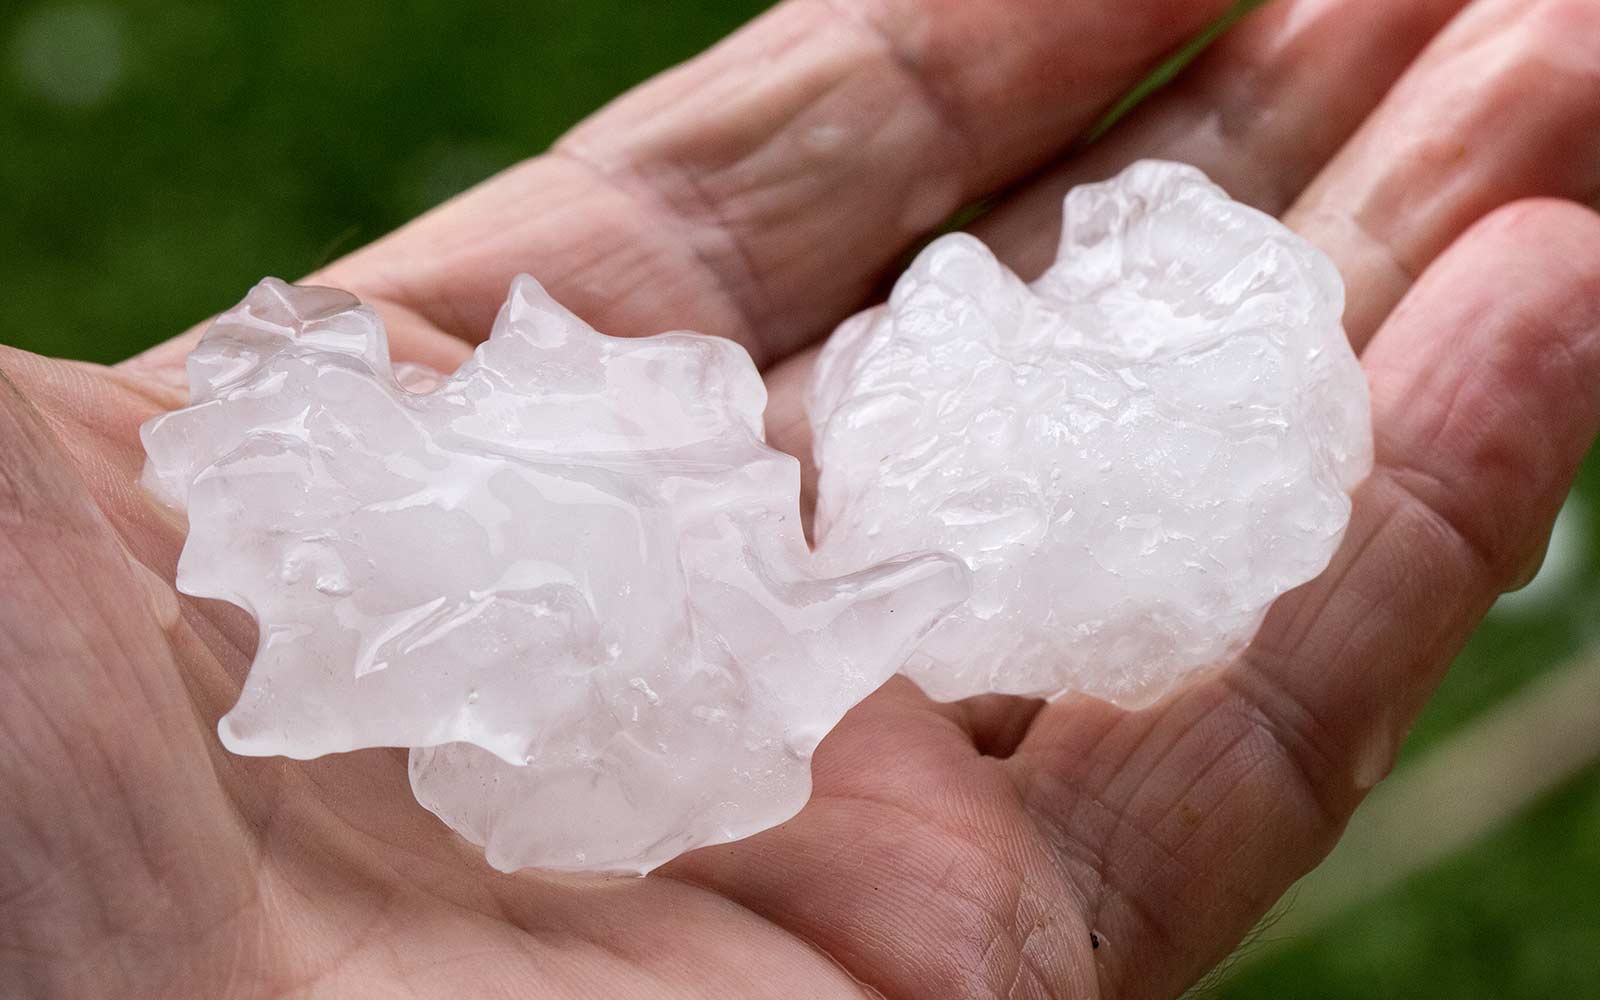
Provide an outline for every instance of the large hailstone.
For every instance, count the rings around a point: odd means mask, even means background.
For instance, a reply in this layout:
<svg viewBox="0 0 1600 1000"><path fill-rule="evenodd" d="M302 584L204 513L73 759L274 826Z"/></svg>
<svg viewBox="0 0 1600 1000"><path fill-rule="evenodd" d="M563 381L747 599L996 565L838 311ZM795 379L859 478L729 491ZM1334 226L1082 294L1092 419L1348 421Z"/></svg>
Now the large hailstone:
<svg viewBox="0 0 1600 1000"><path fill-rule="evenodd" d="M471 361L424 393L397 383L378 317L344 292L265 281L212 326L188 361L192 404L144 427L148 485L189 514L189 532L176 577L184 593L230 600L259 619L260 645L237 705L219 723L220 738L233 752L307 757L371 746L413 747L411 778L418 799L485 850L494 866L644 871L690 848L744 836L789 818L809 796L811 750L848 709L892 674L927 627L968 593L967 571L945 555L888 560L835 580L816 574L800 530L797 463L762 443L763 383L747 355L729 341L683 333L629 340L598 335L524 276Z"/></svg>
<svg viewBox="0 0 1600 1000"><path fill-rule="evenodd" d="M843 323L821 353L808 405L819 469L818 552L835 566L866 565L891 553L925 549L954 552L974 571L974 596L929 635L904 669L933 697L948 700L987 691L1042 696L1077 690L1129 704L1153 698L1185 672L1227 658L1252 637L1272 600L1323 570L1346 528L1351 490L1371 468L1371 431L1366 383L1340 326L1344 287L1330 260L1275 219L1231 200L1196 169L1176 164L1143 161L1109 182L1078 187L1067 195L1058 261L1031 286L1022 282L973 237L955 233L932 242L895 286L889 302Z"/></svg>

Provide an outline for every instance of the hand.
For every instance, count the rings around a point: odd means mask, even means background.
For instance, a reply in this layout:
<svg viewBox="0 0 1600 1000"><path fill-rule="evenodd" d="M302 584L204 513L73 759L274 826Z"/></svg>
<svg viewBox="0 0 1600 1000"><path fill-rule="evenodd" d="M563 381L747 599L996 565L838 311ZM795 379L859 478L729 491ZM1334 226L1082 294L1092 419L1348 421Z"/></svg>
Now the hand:
<svg viewBox="0 0 1600 1000"><path fill-rule="evenodd" d="M1141 712L1070 697L1049 705L996 697L940 706L897 679L854 711L818 751L814 800L790 823L740 843L694 852L642 881L499 875L410 799L402 751L371 751L306 762L228 756L213 733L248 667L255 628L238 608L177 596L170 585L184 531L138 491L140 421L184 401L180 367L193 333L111 370L0 350L0 977L36 996L508 995L626 997L1172 997L1198 978L1331 846L1361 795L1386 773L1408 725L1489 603L1531 571L1578 462L1600 425L1600 219L1573 202L1600 194L1600 2L1449 0L1284 0L1250 17L1166 91L1084 153L1066 154L1098 112L1228 3L1224 0L787 1L721 46L612 104L557 145L310 279L354 290L386 317L396 358L450 368L484 335L513 273L527 269L602 331L628 335L685 327L741 341L768 371L773 443L806 456L800 393L818 338L873 296L907 246L966 202L1007 191L973 229L1027 276L1047 262L1064 189L1146 155L1193 161L1237 196L1278 214L1334 257L1349 283L1348 328L1372 384L1379 465L1358 494L1347 540L1327 573L1281 600L1247 653Z"/></svg>

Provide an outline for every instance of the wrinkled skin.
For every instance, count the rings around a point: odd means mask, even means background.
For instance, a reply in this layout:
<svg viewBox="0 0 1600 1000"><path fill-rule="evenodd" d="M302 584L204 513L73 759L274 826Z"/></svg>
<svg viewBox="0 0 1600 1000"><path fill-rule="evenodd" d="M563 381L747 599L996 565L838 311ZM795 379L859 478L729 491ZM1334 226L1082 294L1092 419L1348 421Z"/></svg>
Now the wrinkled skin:
<svg viewBox="0 0 1600 1000"><path fill-rule="evenodd" d="M1253 15L1169 89L1084 154L1066 154L1096 113L1227 0L787 1L726 43L614 103L556 146L315 276L376 303L394 333L396 358L450 367L483 335L513 273L527 269L599 329L640 335L680 326L739 339L768 370L774 443L806 456L798 401L817 338L870 298L899 253L963 202L1007 189L974 230L1026 276L1048 261L1062 189L1145 155L1193 161L1237 196L1283 217L1335 258L1350 285L1349 327L1373 388L1378 469L1357 494L1351 531L1327 573L1279 601L1249 652L1137 713L1071 697L1049 705L995 698L937 706L897 680L855 710L817 752L815 799L794 821L741 843L692 853L641 881L499 875L409 798L402 752L364 752L307 762L229 757L212 728L236 695L255 637L243 612L171 590L183 530L136 490L139 421L183 402L179 369L192 334L112 369L0 352L0 981L28 996L305 996L1172 997L1204 974L1335 840L1465 638L1498 593L1528 577L1600 416L1600 221L1583 206L1600 188L1600 2L1577 0L1429 0L1283 0Z"/></svg>

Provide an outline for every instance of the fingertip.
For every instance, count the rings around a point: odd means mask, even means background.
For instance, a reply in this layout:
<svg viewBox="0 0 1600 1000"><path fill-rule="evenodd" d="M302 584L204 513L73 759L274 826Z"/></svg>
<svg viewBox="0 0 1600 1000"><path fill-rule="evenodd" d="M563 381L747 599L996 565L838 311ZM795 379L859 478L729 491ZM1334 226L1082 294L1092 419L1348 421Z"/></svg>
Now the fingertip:
<svg viewBox="0 0 1600 1000"><path fill-rule="evenodd" d="M1552 197L1530 197L1513 201L1492 211L1463 234L1461 240L1489 238L1503 239L1547 251L1554 251L1553 256L1581 266L1586 264L1600 272L1600 214L1591 207L1568 199Z"/></svg>

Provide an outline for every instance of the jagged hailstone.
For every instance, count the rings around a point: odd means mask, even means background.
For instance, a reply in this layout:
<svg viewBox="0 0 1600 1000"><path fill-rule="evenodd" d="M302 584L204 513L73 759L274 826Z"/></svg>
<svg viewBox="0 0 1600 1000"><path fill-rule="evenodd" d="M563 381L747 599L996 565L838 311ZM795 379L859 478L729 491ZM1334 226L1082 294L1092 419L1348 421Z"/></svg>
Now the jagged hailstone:
<svg viewBox="0 0 1600 1000"><path fill-rule="evenodd" d="M146 485L188 514L189 532L176 575L182 592L235 602L259 619L259 648L237 704L218 724L223 743L234 752L303 758L371 746L414 747L410 773L417 798L485 851L495 867L643 872L691 848L745 836L791 817L809 797L811 750L850 707L888 678L935 620L968 594L968 571L940 554L885 560L832 579L816 573L800 529L797 463L762 443L763 383L746 353L729 341L685 333L627 340L599 335L523 276L475 357L449 378L390 363L381 321L345 292L265 281L211 327L188 360L191 404L145 425Z"/></svg>
<svg viewBox="0 0 1600 1000"><path fill-rule="evenodd" d="M1273 218L1234 201L1192 167L1147 160L1107 182L1077 187L1066 196L1058 260L1039 280L1025 284L968 234L942 236L922 252L882 305L846 321L819 357L808 403L820 476L816 529L819 555L835 568L867 565L892 553L927 549L955 553L974 571L974 595L930 633L904 669L932 696L943 701L990 691L1046 697L1078 691L1133 705L1158 695L1186 672L1227 659L1251 639L1272 600L1323 570L1347 526L1351 491L1370 469L1372 447L1367 387L1341 327L1343 284L1329 259Z"/></svg>

